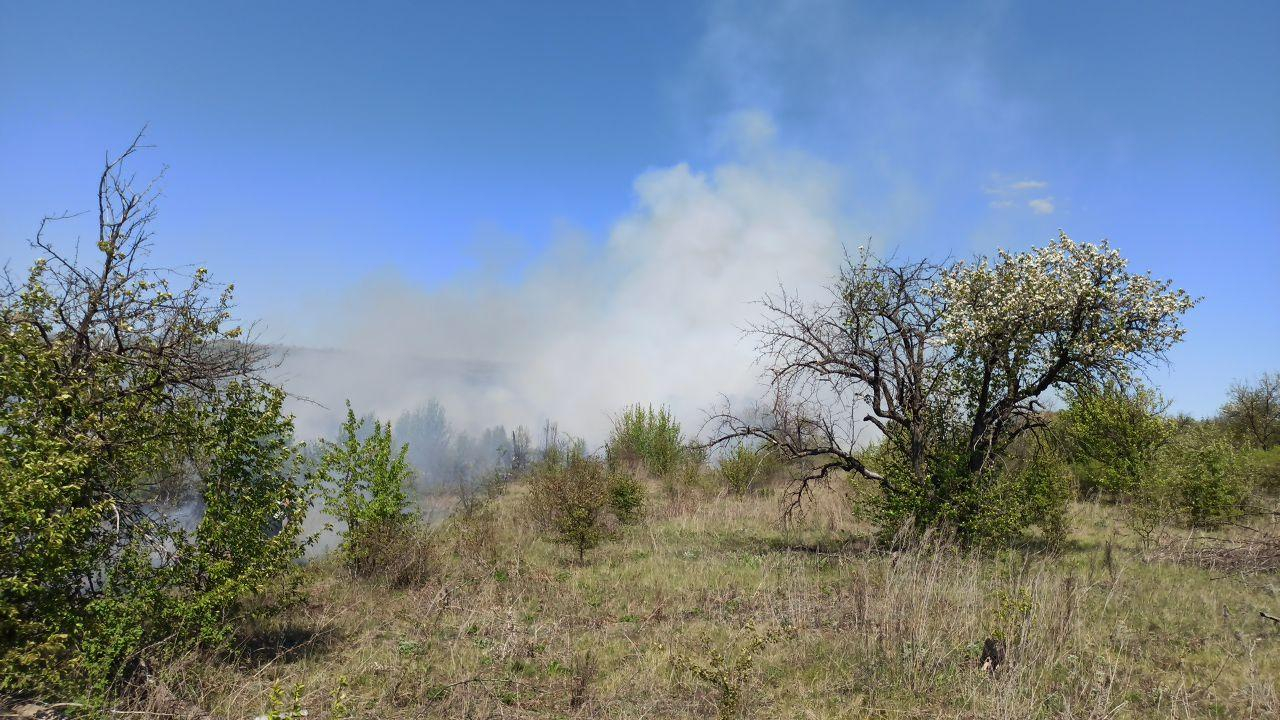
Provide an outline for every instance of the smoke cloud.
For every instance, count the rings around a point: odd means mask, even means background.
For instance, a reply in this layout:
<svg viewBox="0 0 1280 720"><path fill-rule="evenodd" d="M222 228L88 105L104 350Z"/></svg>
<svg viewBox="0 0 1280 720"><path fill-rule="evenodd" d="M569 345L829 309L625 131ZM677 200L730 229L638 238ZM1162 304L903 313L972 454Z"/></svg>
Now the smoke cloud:
<svg viewBox="0 0 1280 720"><path fill-rule="evenodd" d="M705 171L683 164L646 171L634 181L634 205L601 239L567 228L518 274L498 263L439 287L418 286L393 271L367 277L314 309L327 331L319 341L327 350L291 349L280 372L288 390L315 402L294 401L300 436L329 434L346 397L361 411L392 419L437 399L455 427L473 432L495 424L538 428L547 418L595 446L606 439L610 416L631 402L667 404L687 428L696 428L721 395L757 397L760 388L754 343L742 331L760 312L753 302L781 285L811 295L827 283L851 233L837 206L839 179L833 168L804 153L778 148L768 116L746 112L726 124L732 158Z"/></svg>

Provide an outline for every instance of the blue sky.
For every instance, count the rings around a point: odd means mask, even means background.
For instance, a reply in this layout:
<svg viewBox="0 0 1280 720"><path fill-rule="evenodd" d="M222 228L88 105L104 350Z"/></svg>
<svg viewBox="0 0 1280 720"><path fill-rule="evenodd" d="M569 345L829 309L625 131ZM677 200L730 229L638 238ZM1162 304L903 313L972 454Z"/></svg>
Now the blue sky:
<svg viewBox="0 0 1280 720"><path fill-rule="evenodd" d="M487 273L484 287L521 284L567 235L588 246L605 246L626 218L654 210L638 198L637 179L687 163L693 173L769 165L772 175L829 189L846 241L864 238L914 254L959 255L1044 242L1062 228L1080 241L1109 237L1141 270L1150 270L1207 299L1188 319L1190 333L1157 380L1181 410L1203 415L1215 410L1228 383L1280 367L1280 2L689 3L633 2L321 3L3 2L0 19L0 257L29 260L26 243L41 215L89 207L100 158L147 122L154 149L146 161L169 165L155 255L164 263L205 263L217 277L236 281L244 315L265 318L279 340L323 344L315 309L384 276L428 294Z"/></svg>

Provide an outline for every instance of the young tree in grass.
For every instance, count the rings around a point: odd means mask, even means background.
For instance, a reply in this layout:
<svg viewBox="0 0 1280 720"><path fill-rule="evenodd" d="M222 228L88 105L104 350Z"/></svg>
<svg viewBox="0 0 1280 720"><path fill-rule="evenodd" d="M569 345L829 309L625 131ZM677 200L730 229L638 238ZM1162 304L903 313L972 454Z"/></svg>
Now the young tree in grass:
<svg viewBox="0 0 1280 720"><path fill-rule="evenodd" d="M611 480L603 463L580 452L569 452L563 460L543 461L532 475L529 499L530 509L536 521L552 533L557 542L570 546L575 550L580 563L584 561L587 551L595 548L611 535Z"/></svg>
<svg viewBox="0 0 1280 720"><path fill-rule="evenodd" d="M396 446L392 436L391 425L375 421L368 437L361 439L366 421L357 417L348 401L346 417L336 442L322 440L324 451L317 470L318 479L327 485L325 496L325 511L346 525L343 540L343 550L350 565L358 571L364 569L364 558L369 551L365 544L372 538L398 529L411 519L409 499L406 488L412 476L407 460L408 444Z"/></svg>
<svg viewBox="0 0 1280 720"><path fill-rule="evenodd" d="M781 458L806 466L793 487L791 507L796 508L814 485L836 471L851 472L877 485L896 519L909 515L918 525L949 524L963 534L973 503L995 501L989 491L1008 451L1021 436L1046 426L1041 401L1045 393L1128 379L1137 369L1158 361L1185 334L1180 319L1196 302L1184 292L1144 274L1130 273L1120 253L1105 244L1076 243L1064 234L1045 247L962 263L888 262L864 252L846 262L827 302L811 305L787 294L765 299L766 318L753 329L770 369L771 401L758 412L743 416L729 408L719 415L718 443L753 437L773 448ZM878 436L888 443L894 461L887 466L874 465L864 448Z"/></svg>

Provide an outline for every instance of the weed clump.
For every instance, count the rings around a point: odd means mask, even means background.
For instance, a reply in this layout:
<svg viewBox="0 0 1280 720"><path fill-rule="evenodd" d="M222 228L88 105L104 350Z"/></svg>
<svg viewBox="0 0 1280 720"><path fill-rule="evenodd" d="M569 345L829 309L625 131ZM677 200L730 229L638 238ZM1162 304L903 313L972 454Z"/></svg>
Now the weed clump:
<svg viewBox="0 0 1280 720"><path fill-rule="evenodd" d="M711 649L705 660L682 653L673 653L671 661L674 668L710 686L716 692L717 717L721 720L735 720L741 716L754 678L754 667L757 656L765 645L778 641L779 636L765 633L753 627L748 627L746 641L732 653L727 654L717 649Z"/></svg>

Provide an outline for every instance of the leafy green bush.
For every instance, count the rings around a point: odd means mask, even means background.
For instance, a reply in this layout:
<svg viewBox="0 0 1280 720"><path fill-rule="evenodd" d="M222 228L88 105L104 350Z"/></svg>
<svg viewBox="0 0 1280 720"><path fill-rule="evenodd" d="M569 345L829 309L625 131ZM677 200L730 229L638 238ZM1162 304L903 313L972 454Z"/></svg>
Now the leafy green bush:
<svg viewBox="0 0 1280 720"><path fill-rule="evenodd" d="M55 696L92 702L127 679L143 661L202 642L220 642L229 637L232 624L248 613L271 608L263 596L288 580L301 549L301 522L309 498L292 443L292 419L282 413L282 391L258 379L264 350L242 340L240 328L229 327L231 288L217 292L201 268L185 279L145 264L154 194L134 191L122 166L137 144L106 166L99 183L100 229L95 256L64 255L38 235L35 243L41 256L25 279L0 296L0 696ZM192 531L178 521L179 513L198 519Z"/></svg>
<svg viewBox="0 0 1280 720"><path fill-rule="evenodd" d="M1068 394L1068 408L1055 419L1054 428L1062 439L1069 457L1074 462L1082 496L1091 496L1102 493L1118 499L1131 495L1148 479L1156 463L1159 451L1176 432L1176 422L1162 415L1166 403L1155 391L1138 386L1129 389L1113 384L1090 391L1076 391Z"/></svg>
<svg viewBox="0 0 1280 720"><path fill-rule="evenodd" d="M325 511L345 525L341 549L349 566L359 573L374 569L369 559L377 540L406 527L413 519L406 487L413 476L407 461L408 444L395 448L390 423L374 422L371 431L364 439L366 420L357 417L348 401L346 419L341 427L337 441L322 441L324 450L318 465L317 478L325 487Z"/></svg>
<svg viewBox="0 0 1280 720"><path fill-rule="evenodd" d="M553 463L543 462L535 470L530 481L529 506L534 520L551 533L557 542L568 545L576 551L579 562L583 562L587 551L593 549L613 534L613 527L619 519L612 513L613 485L603 462L580 453L572 453L561 462Z"/></svg>
<svg viewBox="0 0 1280 720"><path fill-rule="evenodd" d="M276 602L291 600L299 578L292 570L311 538L302 538L302 520L311 502L311 483L297 481L302 471L299 448L292 444L292 418L283 414L284 391L274 387L257 387L235 381L226 388L225 401L209 418L207 447L200 469L204 513L195 529L191 549L176 563L181 585L194 591L193 599L178 609L181 617L176 622L208 643L227 640L233 623L250 610L256 616L276 609L276 605L259 602L248 605L246 599L259 598L271 587L289 591L278 596Z"/></svg>
<svg viewBox="0 0 1280 720"><path fill-rule="evenodd" d="M1066 538L1068 530L1067 509L1072 497L1072 478L1065 463L1050 446L1037 445L1009 458L998 470L996 480L985 487L979 498L972 516L960 522L958 518L952 522L964 530L968 537L982 542L1007 543L1029 527L1038 528L1045 542L1052 547L1059 546Z"/></svg>
<svg viewBox="0 0 1280 720"><path fill-rule="evenodd" d="M1280 495L1280 447L1276 447L1269 450L1248 450L1243 453L1242 459L1251 484L1259 491L1273 496Z"/></svg>
<svg viewBox="0 0 1280 720"><path fill-rule="evenodd" d="M1248 474L1239 453L1223 433L1208 425L1192 425L1180 433L1162 452L1157 472L1142 488L1132 509L1132 516L1139 526L1149 529L1160 523L1175 522L1192 527L1213 528L1243 516L1250 489Z"/></svg>
<svg viewBox="0 0 1280 720"><path fill-rule="evenodd" d="M642 517L644 512L645 496L645 489L643 484L630 473L614 473L610 479L609 490L609 505L616 518L623 524L636 524Z"/></svg>
<svg viewBox="0 0 1280 720"><path fill-rule="evenodd" d="M743 443L739 443L725 453L719 460L718 471L725 485L732 494L743 495L768 478L776 467L775 456L768 449Z"/></svg>
<svg viewBox="0 0 1280 720"><path fill-rule="evenodd" d="M654 475L662 476L676 469L682 458L684 447L681 429L665 406L655 410L652 406L644 407L638 404L627 408L614 421L614 426L606 447L608 465L610 469L636 470L642 468Z"/></svg>
<svg viewBox="0 0 1280 720"><path fill-rule="evenodd" d="M1038 528L1050 545L1060 542L1066 535L1066 510L1072 495L1070 474L1059 456L1049 445L1034 441L1022 442L997 466L990 468L977 478L969 474L964 466L966 454L962 445L955 444L950 454L936 456L926 486L912 482L913 472L906 460L888 443L882 442L868 453L884 471L886 481L898 488L897 492L872 494L868 499L871 519L879 526L882 538L890 539L907 529L939 528L954 535L957 540L970 545L1001 545L1015 539L1031 528Z"/></svg>

